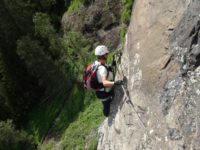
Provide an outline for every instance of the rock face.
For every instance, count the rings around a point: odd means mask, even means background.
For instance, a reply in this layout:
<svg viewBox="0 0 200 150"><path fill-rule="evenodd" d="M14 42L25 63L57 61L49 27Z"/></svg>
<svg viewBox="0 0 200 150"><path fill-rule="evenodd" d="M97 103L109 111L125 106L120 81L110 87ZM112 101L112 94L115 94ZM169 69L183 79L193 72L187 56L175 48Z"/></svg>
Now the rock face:
<svg viewBox="0 0 200 150"><path fill-rule="evenodd" d="M94 47L98 45L99 44L103 44L107 45L110 49L115 49L118 45L120 42L121 20L121 10L122 12L121 0L111 0L107 1L103 0L94 0L91 5L87 6L81 6L81 7L77 12L69 14L67 13L63 16L62 21L63 29L65 34L70 31L76 31L82 33L85 37L87 39L92 43L93 43Z"/></svg>
<svg viewBox="0 0 200 150"><path fill-rule="evenodd" d="M138 149L167 150L171 149L175 150L188 149L200 149L200 145L199 141L200 137L200 62L200 0L136 0L133 9L131 21L127 35L126 42L120 64L117 78L125 78L126 84L115 89L115 97L111 107L112 112L99 129L99 137L98 150L133 150Z"/></svg>

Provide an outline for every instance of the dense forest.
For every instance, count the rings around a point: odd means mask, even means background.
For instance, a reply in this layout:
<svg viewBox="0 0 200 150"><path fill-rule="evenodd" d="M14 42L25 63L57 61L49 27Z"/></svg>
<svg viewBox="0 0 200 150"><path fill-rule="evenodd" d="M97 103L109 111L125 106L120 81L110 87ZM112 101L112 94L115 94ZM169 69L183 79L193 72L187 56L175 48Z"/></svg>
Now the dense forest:
<svg viewBox="0 0 200 150"><path fill-rule="evenodd" d="M0 149L36 149L40 143L44 140L55 119L64 107L68 119L59 121L65 123L58 130L63 133L63 126L67 127L77 116L79 112L90 105L93 94L83 92L81 80L83 71L88 62L93 61L90 54L94 47L93 41L85 36L83 30L82 32L70 29L65 32L61 22L63 14L75 11L78 7L75 5L78 4L87 7L95 1L93 0L29 0L1 0L0 5L0 79ZM120 22L124 22L125 26L122 30L123 37L126 31L130 16L132 4L133 0L123 0L122 5L128 10L124 12L124 19L120 17ZM41 124L42 129L37 129L37 138L34 129L34 124ZM69 101L70 97L77 100L73 100Z"/></svg>

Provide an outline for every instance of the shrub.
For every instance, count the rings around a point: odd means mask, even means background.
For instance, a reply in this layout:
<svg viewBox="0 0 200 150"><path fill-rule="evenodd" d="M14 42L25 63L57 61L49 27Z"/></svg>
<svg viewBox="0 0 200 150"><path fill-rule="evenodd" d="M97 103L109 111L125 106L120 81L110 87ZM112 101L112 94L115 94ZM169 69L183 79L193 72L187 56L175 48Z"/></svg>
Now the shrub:
<svg viewBox="0 0 200 150"><path fill-rule="evenodd" d="M132 7L134 2L134 0L122 0L122 6L123 4L122 13L122 17L121 15L122 20L122 24L123 24L121 32L121 40L123 44L125 40L125 36L127 32L127 26L129 25L132 11Z"/></svg>
<svg viewBox="0 0 200 150"><path fill-rule="evenodd" d="M134 0L122 0L123 7L122 18L122 22L128 25L130 21L132 9L133 4Z"/></svg>
<svg viewBox="0 0 200 150"><path fill-rule="evenodd" d="M28 135L25 131L21 130L21 131L15 129L15 128L11 120L7 120L9 121L1 121L0 124L0 149L9 150L31 150L36 149L36 147L35 143L32 142L32 136Z"/></svg>

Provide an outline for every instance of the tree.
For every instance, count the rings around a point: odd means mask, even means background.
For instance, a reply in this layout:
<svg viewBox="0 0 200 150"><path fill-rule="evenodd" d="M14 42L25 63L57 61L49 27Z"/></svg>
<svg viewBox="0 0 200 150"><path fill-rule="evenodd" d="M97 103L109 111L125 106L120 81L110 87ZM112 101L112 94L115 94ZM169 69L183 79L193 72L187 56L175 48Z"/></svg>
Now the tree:
<svg viewBox="0 0 200 150"><path fill-rule="evenodd" d="M36 149L36 145L33 141L32 136L28 135L25 131L21 130L21 131L15 129L15 128L11 120L6 120L8 121L1 121L0 124L0 149L11 150L23 150L21 149L28 150L32 150Z"/></svg>
<svg viewBox="0 0 200 150"><path fill-rule="evenodd" d="M65 46L68 47L68 52L67 50L68 55L73 61L76 66L77 66L76 68L78 72L83 72L83 71L87 65L87 62L92 58L91 56L92 44L87 40L84 37L81 33L70 31L72 32L68 32L66 36L64 38Z"/></svg>
<svg viewBox="0 0 200 150"><path fill-rule="evenodd" d="M27 64L29 63L27 59L22 59L22 55L19 55L20 51L17 45L21 40L23 44L24 37L31 37L29 38L36 42L30 43L28 44L33 44L37 43L42 50L47 55L43 61L47 60L47 62L43 62L43 64L48 64L50 58L54 67L59 66L63 64L60 58L61 54L57 49L59 49L59 37L57 41L57 39L54 35L56 30L59 30L59 26L55 25L59 20L60 15L66 6L64 5L65 1L63 0L46 0L42 1L34 0L27 1L21 0L2 0L0 3L0 53L1 57L0 72L0 97L1 103L5 109L0 109L0 120L7 118L13 118L15 121L23 116L27 111L32 104L39 102L45 89L41 84L47 83L47 79L38 77L37 75L32 73L32 70L36 70L38 64L29 68ZM35 36L35 26L33 22L33 17L36 11L45 11L49 13L52 18L54 18L52 28L53 36L48 35L48 37L43 38L40 33L40 37ZM23 50L29 53L29 48ZM49 39L48 42L45 42L46 38ZM47 73L43 69L43 74ZM57 28L55 31L54 27L56 26ZM38 37L39 41L35 40ZM5 112L11 112L9 113L3 113ZM43 67L48 66L44 65Z"/></svg>

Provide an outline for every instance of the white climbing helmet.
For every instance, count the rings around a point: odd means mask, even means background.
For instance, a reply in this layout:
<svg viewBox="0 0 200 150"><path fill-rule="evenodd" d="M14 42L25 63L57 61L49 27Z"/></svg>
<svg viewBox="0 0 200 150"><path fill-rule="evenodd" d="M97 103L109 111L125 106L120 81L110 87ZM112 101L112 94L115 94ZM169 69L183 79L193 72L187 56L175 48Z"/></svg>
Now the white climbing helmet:
<svg viewBox="0 0 200 150"><path fill-rule="evenodd" d="M98 56L102 56L108 53L109 53L108 48L107 47L103 45L100 45L96 47L95 50L95 55Z"/></svg>

